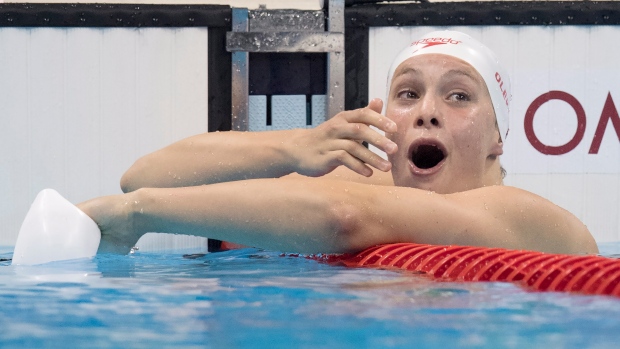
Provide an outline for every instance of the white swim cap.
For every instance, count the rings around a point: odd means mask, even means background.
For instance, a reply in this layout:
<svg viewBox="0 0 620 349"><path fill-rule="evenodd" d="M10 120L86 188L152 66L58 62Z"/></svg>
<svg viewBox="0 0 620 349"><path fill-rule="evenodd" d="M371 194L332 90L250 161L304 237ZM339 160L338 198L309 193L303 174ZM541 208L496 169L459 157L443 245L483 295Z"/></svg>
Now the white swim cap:
<svg viewBox="0 0 620 349"><path fill-rule="evenodd" d="M511 97L510 79L507 72L500 64L493 52L486 46L466 34L455 31L436 31L427 34L414 42L395 57L389 71L387 85L388 95L390 89L392 77L398 66L406 60L414 56L425 54L444 54L458 58L470 64L482 77L488 89L494 109L499 131L503 141L506 137L509 129L509 105Z"/></svg>

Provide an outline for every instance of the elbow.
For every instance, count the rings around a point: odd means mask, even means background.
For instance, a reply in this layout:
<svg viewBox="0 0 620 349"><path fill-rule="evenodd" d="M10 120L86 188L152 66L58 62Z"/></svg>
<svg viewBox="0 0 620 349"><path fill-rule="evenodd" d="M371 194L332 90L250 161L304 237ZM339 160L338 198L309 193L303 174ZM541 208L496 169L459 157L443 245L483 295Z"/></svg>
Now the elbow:
<svg viewBox="0 0 620 349"><path fill-rule="evenodd" d="M133 182L132 177L128 175L128 172L124 172L126 173L121 177L120 184L121 189L124 193L128 193L134 191L138 189Z"/></svg>
<svg viewBox="0 0 620 349"><path fill-rule="evenodd" d="M134 178L130 172L130 170L126 171L121 178L120 182L120 186L123 193L128 193L140 188L136 185Z"/></svg>
<svg viewBox="0 0 620 349"><path fill-rule="evenodd" d="M364 229L366 225L364 222L364 215L362 211L357 205L344 203L340 201L333 204L330 210L332 218L332 228L335 233L336 241L333 242L333 247L336 253L354 253L362 250L375 244L369 240L365 233L367 229Z"/></svg>
<svg viewBox="0 0 620 349"><path fill-rule="evenodd" d="M125 172L121 178L120 183L121 188L124 193L132 192L145 186L141 183L142 173L145 173L140 169L144 167L143 164L143 159L139 159Z"/></svg>

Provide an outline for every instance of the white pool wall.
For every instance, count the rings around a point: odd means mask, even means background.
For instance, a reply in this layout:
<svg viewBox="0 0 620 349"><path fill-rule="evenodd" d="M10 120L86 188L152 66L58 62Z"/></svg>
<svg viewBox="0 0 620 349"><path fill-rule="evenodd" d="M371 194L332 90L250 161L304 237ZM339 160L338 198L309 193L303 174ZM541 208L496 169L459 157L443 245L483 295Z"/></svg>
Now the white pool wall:
<svg viewBox="0 0 620 349"><path fill-rule="evenodd" d="M97 196L121 193L119 181L123 173L137 158L188 136L208 131L207 48L208 28L105 28L0 28L0 160L0 192L4 196L0 203L0 245L14 245L22 221L36 193L45 188L54 188L72 202L77 203ZM161 244L172 248L205 243L194 238L184 237L171 241L161 238Z"/></svg>

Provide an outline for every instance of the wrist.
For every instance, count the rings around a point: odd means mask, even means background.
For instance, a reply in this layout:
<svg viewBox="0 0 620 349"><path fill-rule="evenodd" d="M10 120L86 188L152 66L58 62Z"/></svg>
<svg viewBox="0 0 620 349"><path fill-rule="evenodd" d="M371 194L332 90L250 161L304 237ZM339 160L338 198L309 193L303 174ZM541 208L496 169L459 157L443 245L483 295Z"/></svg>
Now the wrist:
<svg viewBox="0 0 620 349"><path fill-rule="evenodd" d="M305 130L303 129L291 129L289 130L279 131L283 133L280 137L275 138L280 140L280 156L282 160L283 167L287 169L287 174L300 172L301 163L300 148L303 146L300 140Z"/></svg>
<svg viewBox="0 0 620 349"><path fill-rule="evenodd" d="M147 206L148 206L149 188L141 188L129 193L124 194L125 198L122 209L123 215L128 223L128 227L130 227L132 233L138 238L147 232L149 230L146 226L145 212L148 212Z"/></svg>

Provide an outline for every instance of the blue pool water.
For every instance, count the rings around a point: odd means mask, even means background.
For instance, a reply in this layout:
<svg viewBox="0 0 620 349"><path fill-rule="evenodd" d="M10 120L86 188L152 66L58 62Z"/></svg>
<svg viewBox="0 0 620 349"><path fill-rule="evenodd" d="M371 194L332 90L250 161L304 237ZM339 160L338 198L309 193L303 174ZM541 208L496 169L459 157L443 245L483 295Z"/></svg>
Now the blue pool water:
<svg viewBox="0 0 620 349"><path fill-rule="evenodd" d="M32 267L11 266L8 261L0 262L0 348L292 348L532 348L617 348L620 337L620 299L610 297L530 292L510 283L460 283L436 281L422 275L381 270L336 267L297 257L283 257L278 253L253 248L198 256L184 256L180 253L137 253L128 256L100 255L94 259L51 263ZM611 255L620 250L620 244L602 244L602 254ZM11 258L10 249L5 249L0 258Z"/></svg>

